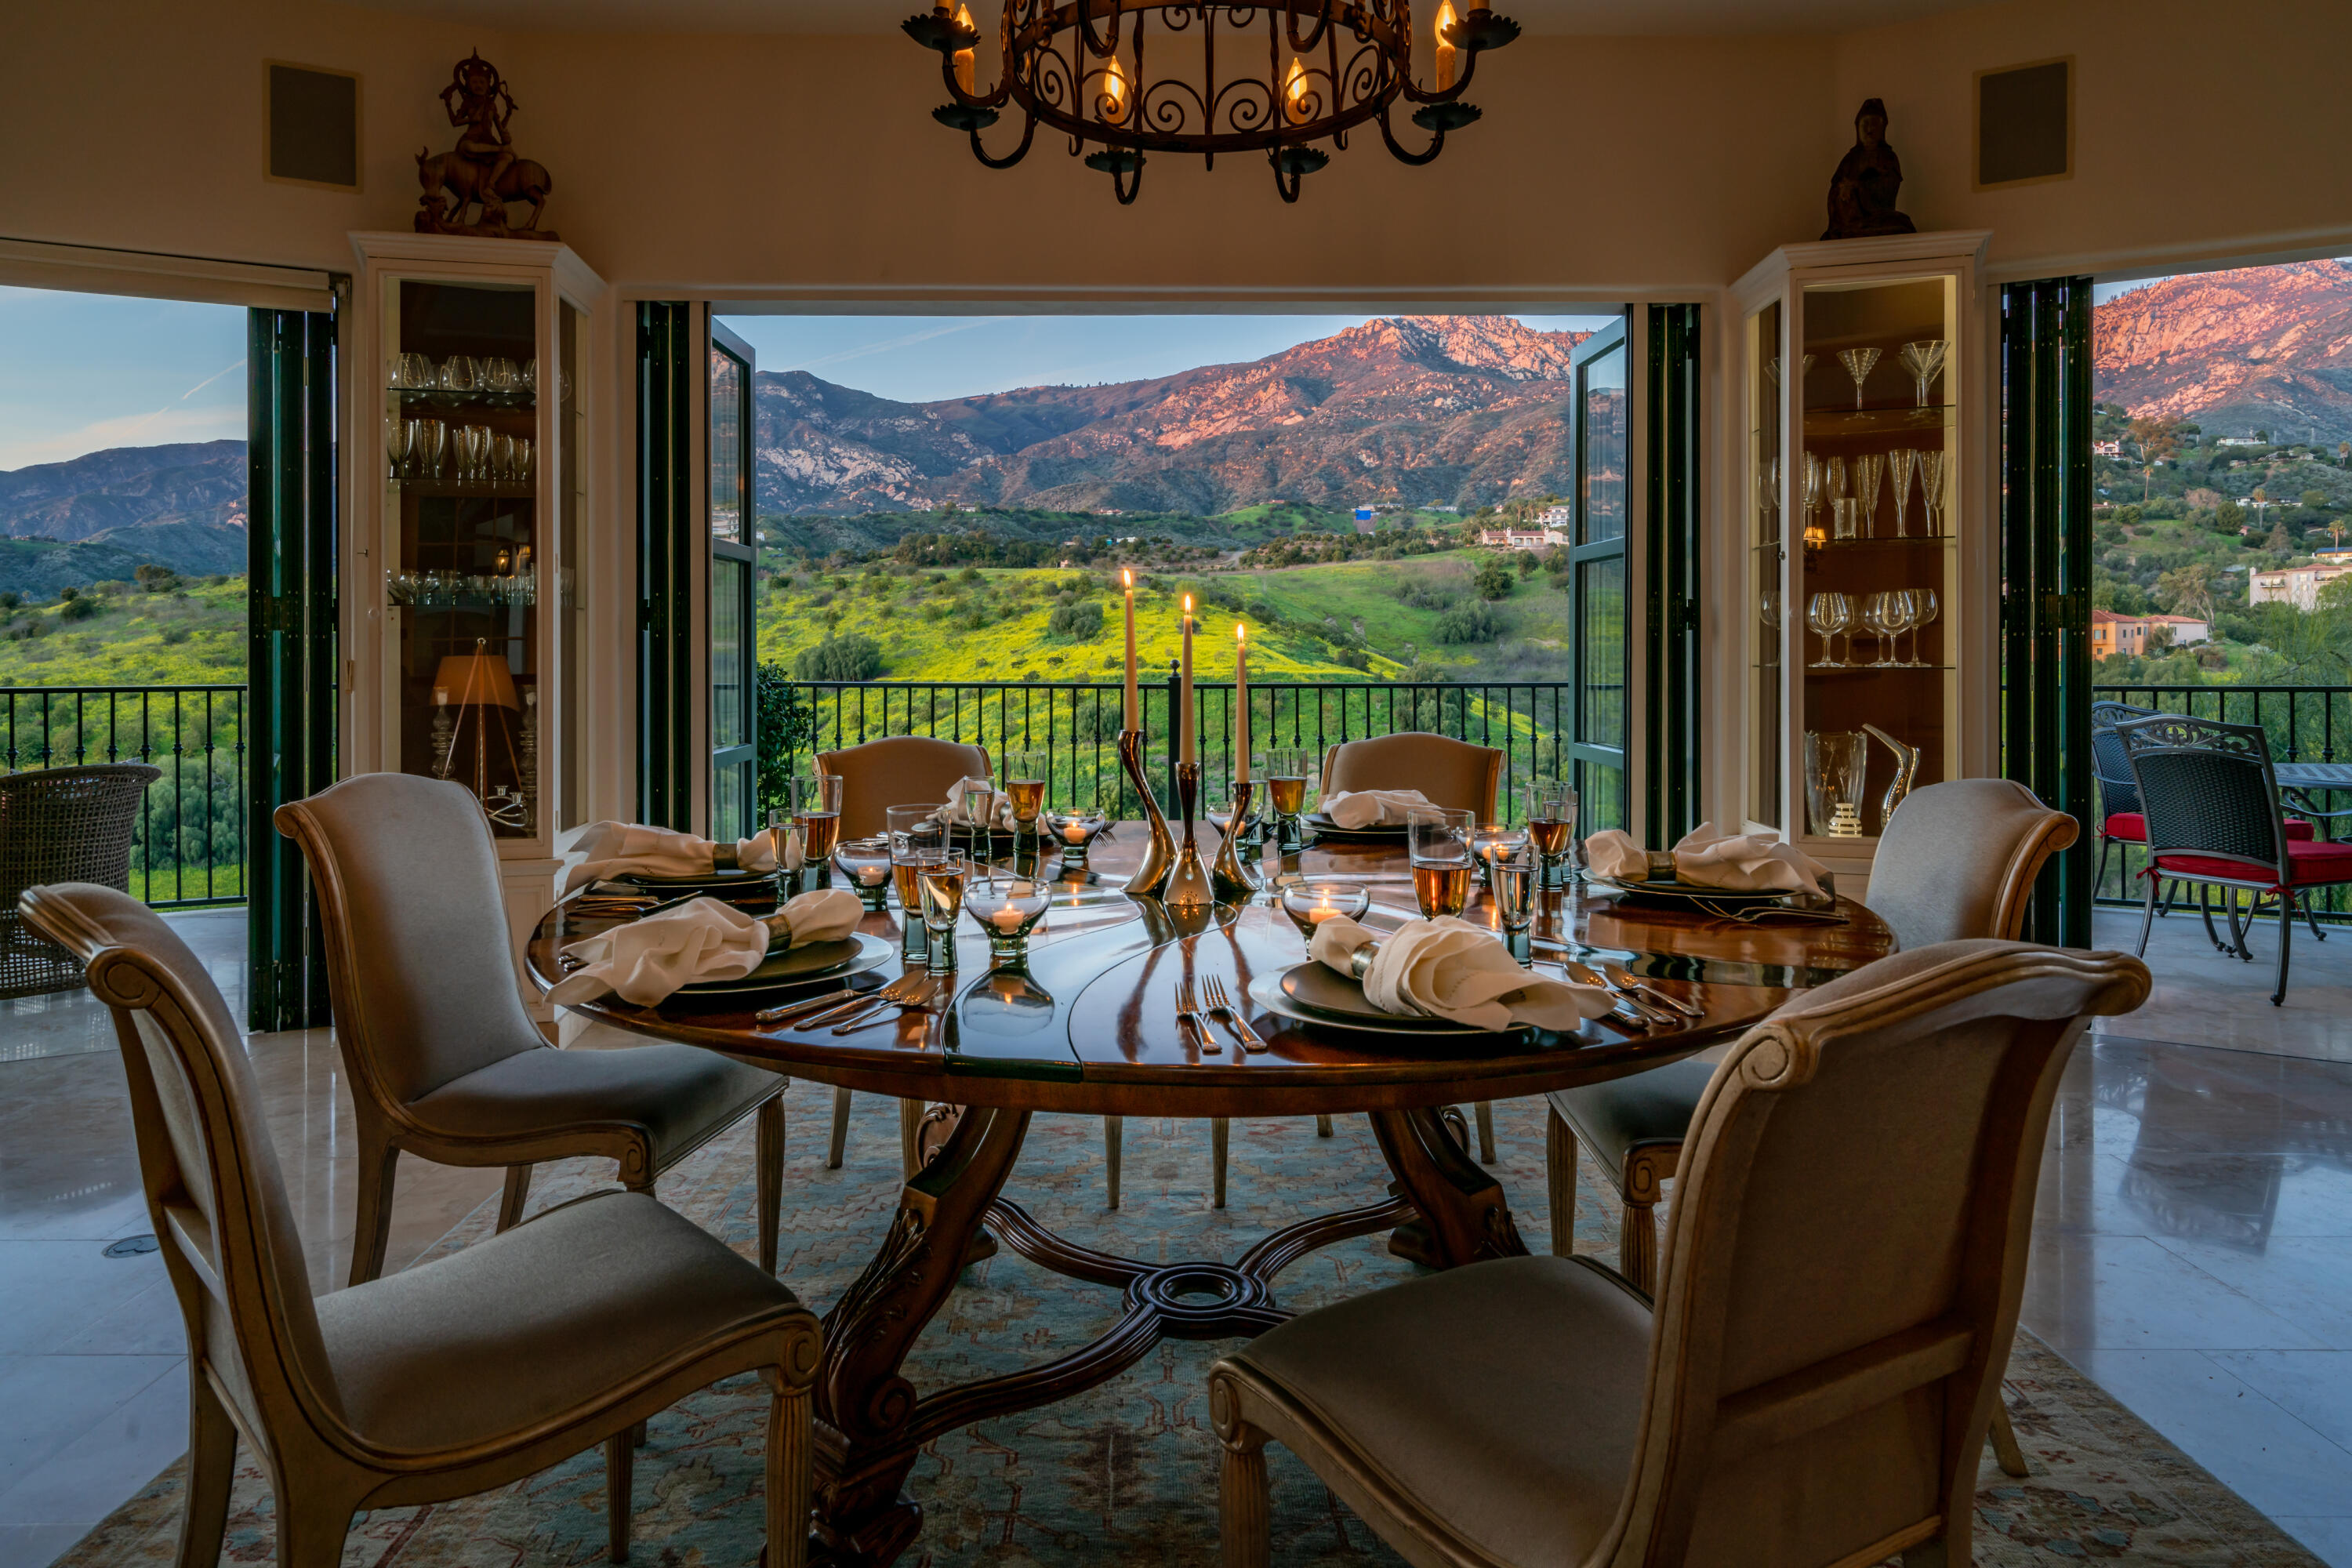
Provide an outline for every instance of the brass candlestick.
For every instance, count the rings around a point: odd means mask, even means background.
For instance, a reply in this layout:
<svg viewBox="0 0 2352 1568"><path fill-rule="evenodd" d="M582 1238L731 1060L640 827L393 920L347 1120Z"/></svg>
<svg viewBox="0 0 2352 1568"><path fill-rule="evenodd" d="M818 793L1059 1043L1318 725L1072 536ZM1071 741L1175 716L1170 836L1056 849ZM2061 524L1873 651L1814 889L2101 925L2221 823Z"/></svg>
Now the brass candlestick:
<svg viewBox="0 0 2352 1568"><path fill-rule="evenodd" d="M1231 903L1247 902L1263 886L1239 858L1236 842L1252 823L1250 810L1255 784L1250 781L1235 781L1231 785L1230 812L1218 852L1210 869L1211 885L1217 901Z"/></svg>
<svg viewBox="0 0 2352 1568"><path fill-rule="evenodd" d="M1121 764L1144 809L1149 842L1139 867L1127 884L1129 893L1144 897L1159 897L1176 860L1176 849L1167 824L1146 777L1143 765L1144 733L1139 730L1122 730L1117 743Z"/></svg>
<svg viewBox="0 0 2352 1568"><path fill-rule="evenodd" d="M1198 763L1180 763L1176 769L1176 787L1183 836L1173 867L1158 895L1178 919L1212 909L1216 900L1216 891L1200 857L1196 837L1195 813L1198 803L1201 771Z"/></svg>

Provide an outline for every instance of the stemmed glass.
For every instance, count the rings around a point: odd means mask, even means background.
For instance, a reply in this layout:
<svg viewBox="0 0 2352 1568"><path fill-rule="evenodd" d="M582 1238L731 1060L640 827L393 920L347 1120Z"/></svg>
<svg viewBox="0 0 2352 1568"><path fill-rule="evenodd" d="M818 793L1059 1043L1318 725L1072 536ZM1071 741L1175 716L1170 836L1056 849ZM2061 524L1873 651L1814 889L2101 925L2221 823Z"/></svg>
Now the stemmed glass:
<svg viewBox="0 0 2352 1568"><path fill-rule="evenodd" d="M1856 458L1853 463L1861 535L1864 537L1874 537L1874 510L1886 459L1883 454L1867 454Z"/></svg>
<svg viewBox="0 0 2352 1568"><path fill-rule="evenodd" d="M1903 626L1903 616L1898 602L1901 596L1898 591L1877 591L1863 596L1859 609L1862 626L1879 641L1877 656L1867 667L1874 668L1889 668L1894 662L1894 639Z"/></svg>
<svg viewBox="0 0 2352 1568"><path fill-rule="evenodd" d="M892 839L887 835L860 839L843 840L836 849L835 858L836 865L867 909L877 912L886 909L893 865Z"/></svg>
<svg viewBox="0 0 2352 1568"><path fill-rule="evenodd" d="M1091 843L1108 825L1108 820L1101 810L1090 808L1073 808L1048 813L1045 820L1062 847L1062 869L1066 874L1083 873L1087 870L1088 848Z"/></svg>
<svg viewBox="0 0 2352 1568"><path fill-rule="evenodd" d="M1919 652L1917 630L1937 620L1940 608L1938 595L1934 588L1906 589L1911 613L1908 618L1908 624L1913 632L1912 667L1926 667Z"/></svg>
<svg viewBox="0 0 2352 1568"><path fill-rule="evenodd" d="M1927 340L1905 343L1898 353L1900 363L1914 376L1918 407L1927 406L1931 384L1945 363L1949 344L1944 340Z"/></svg>
<svg viewBox="0 0 2352 1568"><path fill-rule="evenodd" d="M1839 634L1849 634L1855 622L1855 607L1851 595L1837 592L1819 592L1811 595L1807 604L1807 624L1823 641L1823 658L1810 667L1818 669L1851 668L1847 663L1837 658L1834 639Z"/></svg>
<svg viewBox="0 0 2352 1568"><path fill-rule="evenodd" d="M1304 830L1301 819L1311 765L1311 752L1293 748L1279 748L1267 751L1265 783L1269 804L1276 817L1276 854L1289 853L1304 847Z"/></svg>
<svg viewBox="0 0 2352 1568"><path fill-rule="evenodd" d="M1048 758L1044 752L1030 750L1006 752L1003 760L1003 790L1011 804L1017 838L1034 842L1038 836L1046 789Z"/></svg>
<svg viewBox="0 0 2352 1568"><path fill-rule="evenodd" d="M1886 454L1892 480L1897 532L1896 537L1907 537L1907 507L1911 487L1918 468L1920 453L1914 448L1897 447Z"/></svg>
<svg viewBox="0 0 2352 1568"><path fill-rule="evenodd" d="M396 485L404 475L415 437L415 421L395 419L389 422L387 429L387 448L390 468L390 481Z"/></svg>
<svg viewBox="0 0 2352 1568"><path fill-rule="evenodd" d="M1050 884L1012 871L977 863L972 868L963 902L988 937L992 968L1016 963L1025 957L1030 933L1043 918L1050 903Z"/></svg>
<svg viewBox="0 0 2352 1568"><path fill-rule="evenodd" d="M1573 849L1578 822L1579 797L1576 791L1563 781L1538 777L1526 784L1525 818L1542 884L1549 887L1553 880L1551 873Z"/></svg>
<svg viewBox="0 0 2352 1568"><path fill-rule="evenodd" d="M1838 350L1838 357L1856 386L1856 411L1864 408L1864 384L1884 352L1877 346Z"/></svg>
<svg viewBox="0 0 2352 1568"><path fill-rule="evenodd" d="M1419 910L1424 920L1460 915L1465 906L1474 873L1472 841L1475 820L1474 812L1431 805L1409 807L1407 820L1410 864Z"/></svg>
<svg viewBox="0 0 2352 1568"><path fill-rule="evenodd" d="M1823 479L1822 465L1817 455L1808 450L1803 456L1801 521L1806 531L1810 532L1814 513L1820 503Z"/></svg>
<svg viewBox="0 0 2352 1568"><path fill-rule="evenodd" d="M477 362L469 356L453 355L441 365L438 378L441 390L455 393L471 393L478 387Z"/></svg>
<svg viewBox="0 0 2352 1568"><path fill-rule="evenodd" d="M1801 399L1803 382L1817 356L1808 353L1801 357L1797 394ZM1780 385L1781 359L1777 355L1771 357L1768 363L1768 374L1776 388Z"/></svg>
<svg viewBox="0 0 2352 1568"><path fill-rule="evenodd" d="M1939 449L1924 449L1919 454L1920 474L1926 510L1927 537L1940 537L1947 454Z"/></svg>
<svg viewBox="0 0 2352 1568"><path fill-rule="evenodd" d="M427 418L409 421L413 430L411 446L415 477L436 481L441 476L443 457L446 443L447 430L442 420Z"/></svg>
<svg viewBox="0 0 2352 1568"><path fill-rule="evenodd" d="M961 851L942 850L929 856L916 867L916 878L922 920L929 941L928 972L936 974L951 972L957 963L953 933L961 917L971 868Z"/></svg>

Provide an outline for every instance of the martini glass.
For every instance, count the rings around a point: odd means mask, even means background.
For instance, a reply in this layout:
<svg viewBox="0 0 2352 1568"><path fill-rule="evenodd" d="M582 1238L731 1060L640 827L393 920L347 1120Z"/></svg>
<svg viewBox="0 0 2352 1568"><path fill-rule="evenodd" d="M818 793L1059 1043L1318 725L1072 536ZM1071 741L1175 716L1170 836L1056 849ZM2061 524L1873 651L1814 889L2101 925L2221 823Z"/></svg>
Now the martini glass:
<svg viewBox="0 0 2352 1568"><path fill-rule="evenodd" d="M1856 410L1861 411L1864 405L1864 384L1882 356L1883 351L1876 347L1838 350L1838 357L1856 386Z"/></svg>
<svg viewBox="0 0 2352 1568"><path fill-rule="evenodd" d="M1931 384L1945 363L1949 345L1944 340L1927 340L1905 343L1898 353L1899 362L1914 376L1917 406L1927 406Z"/></svg>

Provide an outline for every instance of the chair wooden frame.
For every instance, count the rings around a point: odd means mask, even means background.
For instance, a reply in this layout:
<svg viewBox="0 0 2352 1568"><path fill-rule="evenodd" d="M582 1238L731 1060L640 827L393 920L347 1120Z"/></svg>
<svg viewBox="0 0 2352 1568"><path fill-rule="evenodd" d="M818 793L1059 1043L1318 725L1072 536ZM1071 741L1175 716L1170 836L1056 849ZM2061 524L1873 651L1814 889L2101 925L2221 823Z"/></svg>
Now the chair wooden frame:
<svg viewBox="0 0 2352 1568"><path fill-rule="evenodd" d="M118 945L71 905L73 888L27 889L21 906L28 921L85 960L93 994L112 1009L126 1071L145 1197L191 1345L188 1473L177 1568L213 1568L222 1549L240 1436L268 1473L275 1500L278 1562L287 1568L329 1568L339 1563L354 1513L462 1498L519 1480L601 1443L607 1453L613 1560L626 1561L633 1438L649 1417L714 1381L756 1371L772 1394L767 1437L766 1562L785 1568L804 1563L814 1463L811 1392L822 1348L818 1320L805 1309L686 1344L603 1397L493 1437L440 1450L392 1449L372 1442L345 1420L311 1310L302 1259L273 1158L249 1146L261 1124L222 1052L239 1048L204 1027L200 1006L165 966L132 946ZM172 1100L199 1131L206 1168L184 1169L167 1118L155 1058L166 1052L183 1079Z"/></svg>
<svg viewBox="0 0 2352 1568"><path fill-rule="evenodd" d="M349 893L330 837L307 801L280 805L272 818L279 833L298 842L307 859L321 923L336 1037L352 1086L358 1151L355 1177L357 1205L349 1283L358 1285L381 1276L386 1258L398 1159L404 1150L434 1163L462 1167L505 1166L506 1176L497 1231L518 1225L527 1204L532 1166L539 1162L582 1156L614 1159L618 1180L631 1191L651 1191L657 1178L736 1123L719 1123L657 1162L652 1129L614 1116L541 1129L528 1135L457 1133L425 1124L382 1076L373 1020L358 998L362 994ZM756 1102L755 1171L761 1263L772 1273L777 1263L785 1139L782 1097L790 1080L778 1075L773 1091ZM484 824L483 853L496 853Z"/></svg>
<svg viewBox="0 0 2352 1568"><path fill-rule="evenodd" d="M1941 1422L1931 1510L1836 1557L1836 1568L1864 1568L1899 1552L1906 1568L1955 1568L1969 1562L1977 1469L2021 1299L2043 1142L2061 1075L2090 1017L2130 1012L2147 996L2146 966L2117 953L2088 954L2010 942L1949 943L1951 957L1891 984L1787 1009L1742 1037L1711 1080L1689 1140L1653 1324L1639 1428L1615 1518L1581 1561L1583 1568L1631 1568L1684 1561L1715 1477L1795 1448L1836 1424L1940 1383ZM1723 1386L1727 1329L1740 1311L1738 1234L1752 1167L1769 1135L1773 1101L1813 1080L1841 1050L1934 1036L1995 1017L2012 1023L1980 1117L1953 1296L1942 1315L1748 1387ZM1264 1446L1283 1442L1409 1562L1448 1568L1518 1568L1487 1552L1377 1464L1318 1409L1253 1364L1245 1352L1217 1362L1210 1379L1210 1415L1224 1448L1221 1486L1225 1568L1262 1568L1268 1559L1271 1503ZM1590 1258L1574 1262L1633 1289Z"/></svg>

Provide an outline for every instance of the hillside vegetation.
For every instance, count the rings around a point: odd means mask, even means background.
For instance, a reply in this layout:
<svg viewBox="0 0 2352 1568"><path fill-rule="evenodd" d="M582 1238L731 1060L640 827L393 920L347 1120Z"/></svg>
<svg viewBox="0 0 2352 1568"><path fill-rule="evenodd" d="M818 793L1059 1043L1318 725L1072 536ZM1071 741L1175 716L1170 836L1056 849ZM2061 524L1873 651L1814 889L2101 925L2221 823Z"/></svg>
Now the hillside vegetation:
<svg viewBox="0 0 2352 1568"><path fill-rule="evenodd" d="M134 582L35 606L16 603L15 594L0 593L0 687L242 683L247 667L247 581L243 576L178 579L149 569L152 590Z"/></svg>

